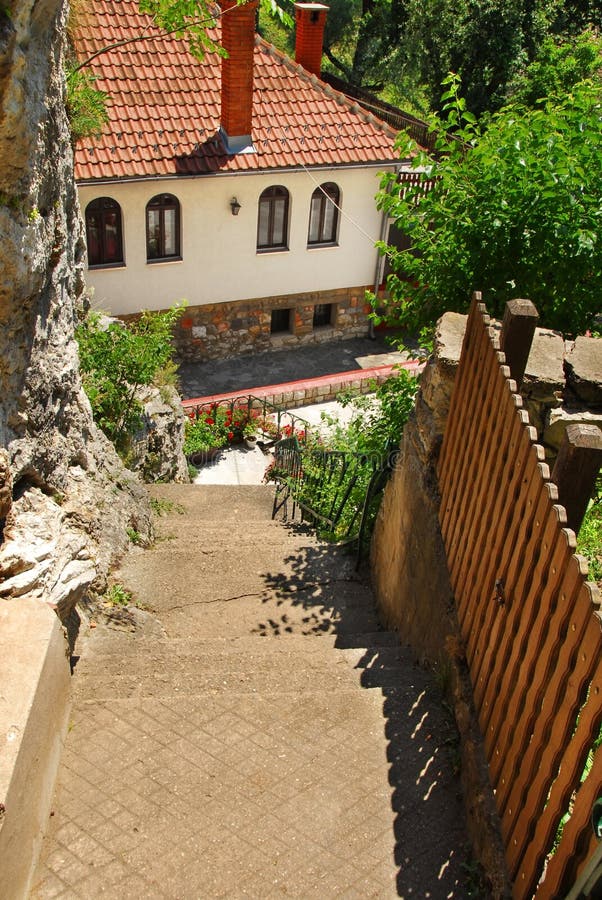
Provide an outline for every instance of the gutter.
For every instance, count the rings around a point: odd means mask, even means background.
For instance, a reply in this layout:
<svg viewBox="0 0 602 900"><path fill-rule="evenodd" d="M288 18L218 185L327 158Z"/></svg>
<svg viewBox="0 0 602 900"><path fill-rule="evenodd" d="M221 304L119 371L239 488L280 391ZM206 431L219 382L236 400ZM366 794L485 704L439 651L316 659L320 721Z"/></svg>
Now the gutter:
<svg viewBox="0 0 602 900"><path fill-rule="evenodd" d="M379 169L383 171L391 167L397 172L399 167L391 159L366 163L357 163L349 164L335 163L322 165L308 166L275 167L271 168L246 170L234 170L189 174L172 174L119 177L121 176L112 176L104 178L76 178L76 186L94 186L104 184L122 184L155 181L181 181L208 178L238 177L277 174L300 174L308 171L318 173L322 171L344 171L358 169Z"/></svg>
<svg viewBox="0 0 602 900"><path fill-rule="evenodd" d="M382 278L382 274L384 266L385 258L377 249L373 292L376 298ZM380 237L379 239L381 242L385 241L388 232L389 222L389 216L387 212L383 210L381 221ZM370 318L369 327L369 339L375 340L374 322ZM395 174L398 176L404 165L396 165L394 168ZM390 185L387 192L390 193L391 187Z"/></svg>

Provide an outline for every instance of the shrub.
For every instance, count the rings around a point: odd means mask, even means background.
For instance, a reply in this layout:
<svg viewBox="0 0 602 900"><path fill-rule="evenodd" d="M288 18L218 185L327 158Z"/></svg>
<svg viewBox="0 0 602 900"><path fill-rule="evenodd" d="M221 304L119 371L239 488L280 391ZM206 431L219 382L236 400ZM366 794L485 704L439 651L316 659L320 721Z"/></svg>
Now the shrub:
<svg viewBox="0 0 602 900"><path fill-rule="evenodd" d="M91 404L95 421L122 454L126 454L131 437L140 424L143 409L135 394L140 387L151 385L163 369L170 369L173 363L172 329L183 310L183 306L175 306L165 313L143 311L138 319L128 325L114 321L105 327L100 313L89 313L76 327L76 337L78 342L83 385Z"/></svg>

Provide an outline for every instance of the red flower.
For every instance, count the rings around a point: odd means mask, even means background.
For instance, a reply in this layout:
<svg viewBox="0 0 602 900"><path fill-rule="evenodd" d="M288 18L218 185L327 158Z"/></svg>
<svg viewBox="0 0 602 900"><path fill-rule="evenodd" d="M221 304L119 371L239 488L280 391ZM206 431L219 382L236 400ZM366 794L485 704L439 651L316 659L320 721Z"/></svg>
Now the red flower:
<svg viewBox="0 0 602 900"><path fill-rule="evenodd" d="M229 441L233 440L234 436L233 432L231 431L229 431L227 436Z"/></svg>
<svg viewBox="0 0 602 900"><path fill-rule="evenodd" d="M211 425L215 424L214 423L214 421L212 418L208 417L205 420L206 424Z"/></svg>

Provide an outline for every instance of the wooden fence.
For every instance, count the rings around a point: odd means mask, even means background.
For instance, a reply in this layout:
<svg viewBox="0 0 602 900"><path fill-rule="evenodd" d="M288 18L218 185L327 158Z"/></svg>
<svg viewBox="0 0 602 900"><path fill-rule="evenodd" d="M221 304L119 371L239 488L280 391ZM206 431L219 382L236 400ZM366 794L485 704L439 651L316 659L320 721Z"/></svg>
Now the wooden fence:
<svg viewBox="0 0 602 900"><path fill-rule="evenodd" d="M565 898L597 848L591 824L592 805L602 793L602 749L589 755L602 723L602 629L598 609L600 598L596 586L588 582L586 561L575 554L575 533L566 527L566 514L533 429L485 309L476 294L471 309L438 467L441 498L440 520L481 730L483 736L515 898ZM569 808L573 812L553 853L561 820ZM591 769L582 783L588 755ZM501 339L509 357L515 351Z"/></svg>

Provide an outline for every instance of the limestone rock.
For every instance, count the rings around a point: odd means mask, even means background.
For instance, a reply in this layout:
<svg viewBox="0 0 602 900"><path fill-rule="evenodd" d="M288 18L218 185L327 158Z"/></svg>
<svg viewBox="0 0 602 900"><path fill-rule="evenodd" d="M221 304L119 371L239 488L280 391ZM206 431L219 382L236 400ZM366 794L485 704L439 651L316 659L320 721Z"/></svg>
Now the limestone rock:
<svg viewBox="0 0 602 900"><path fill-rule="evenodd" d="M567 426L571 424L579 424L596 425L602 429L602 411L598 412L581 408L562 407L550 410L543 438L544 446L552 451L555 457L562 443Z"/></svg>
<svg viewBox="0 0 602 900"><path fill-rule="evenodd" d="M3 237L0 248L0 446L6 450L16 499L4 528L1 591L6 597L30 593L55 603L65 614L90 583L102 584L111 563L127 547L127 528L133 520L140 534L150 534L150 510L140 480L125 471L113 448L96 427L80 381L77 348L73 337L75 302L82 292L85 243L74 183L71 145L64 104L64 60L67 5L65 0L13 0L10 19L0 11L0 228ZM5 478L4 508L8 491Z"/></svg>
<svg viewBox="0 0 602 900"><path fill-rule="evenodd" d="M602 339L583 336L578 336L565 359L565 367L568 389L573 395L576 401L580 402L594 409L602 409Z"/></svg>
<svg viewBox="0 0 602 900"><path fill-rule="evenodd" d="M0 549L0 598L13 598L26 595L44 600L57 607L60 616L66 616L96 578L96 561L92 556L89 542L82 531L69 526L66 513L55 498L47 496L39 488L33 488L15 503L14 523L5 529L5 539Z"/></svg>
<svg viewBox="0 0 602 900"><path fill-rule="evenodd" d="M11 509L12 503L12 478L8 454L5 449L0 448L0 530Z"/></svg>
<svg viewBox="0 0 602 900"><path fill-rule="evenodd" d="M178 392L174 387L149 387L141 390L138 395L144 406L144 416L142 426L137 435L133 444L132 468L140 473L146 482L171 481L187 484L190 480L186 459L183 453L185 417Z"/></svg>

